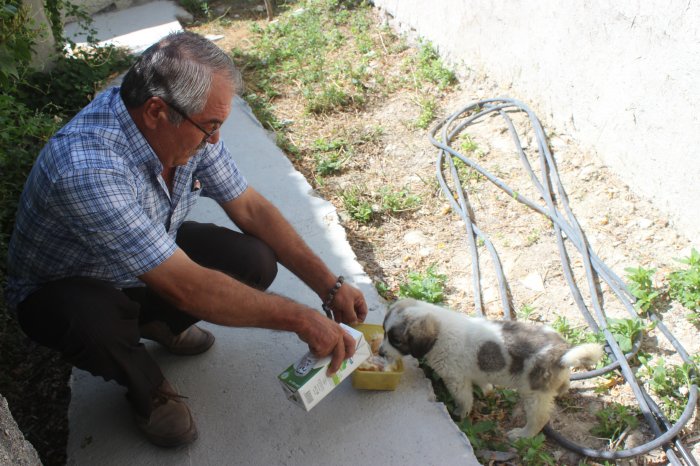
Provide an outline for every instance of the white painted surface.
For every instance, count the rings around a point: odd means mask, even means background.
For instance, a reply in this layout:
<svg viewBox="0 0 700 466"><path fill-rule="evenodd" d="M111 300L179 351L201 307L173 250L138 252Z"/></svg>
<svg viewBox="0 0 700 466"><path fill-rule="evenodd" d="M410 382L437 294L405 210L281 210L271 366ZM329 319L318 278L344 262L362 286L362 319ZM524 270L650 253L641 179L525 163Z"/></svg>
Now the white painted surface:
<svg viewBox="0 0 700 466"><path fill-rule="evenodd" d="M445 58L463 72L469 70L484 72L501 85L512 87L511 97L527 102L551 129L561 128L577 139L583 148L592 150L638 194L650 200L669 217L678 230L697 244L700 237L700 88L700 3L687 0L589 0L576 2L516 0L439 1L419 0L373 0L375 5L394 17L393 25L431 41Z"/></svg>

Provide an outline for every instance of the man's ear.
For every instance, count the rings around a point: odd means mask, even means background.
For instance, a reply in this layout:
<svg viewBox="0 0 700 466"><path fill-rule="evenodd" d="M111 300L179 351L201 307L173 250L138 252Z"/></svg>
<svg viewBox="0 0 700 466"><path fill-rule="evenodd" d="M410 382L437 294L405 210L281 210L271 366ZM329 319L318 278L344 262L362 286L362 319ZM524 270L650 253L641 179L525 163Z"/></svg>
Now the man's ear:
<svg viewBox="0 0 700 466"><path fill-rule="evenodd" d="M149 129L156 130L163 121L168 119L168 106L163 100L158 97L150 97L143 105L141 109L144 125Z"/></svg>

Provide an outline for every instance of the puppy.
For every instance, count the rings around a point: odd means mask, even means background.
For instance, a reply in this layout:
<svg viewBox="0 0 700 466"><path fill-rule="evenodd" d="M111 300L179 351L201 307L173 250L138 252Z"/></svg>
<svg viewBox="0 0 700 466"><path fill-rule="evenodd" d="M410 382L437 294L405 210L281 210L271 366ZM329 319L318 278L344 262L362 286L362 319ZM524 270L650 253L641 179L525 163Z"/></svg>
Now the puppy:
<svg viewBox="0 0 700 466"><path fill-rule="evenodd" d="M531 437L539 433L548 421L555 396L566 392L569 387L570 368L595 364L603 354L602 346L595 344L585 344L571 348L563 338L550 327L511 321L495 321L469 316L431 304L411 299L402 299L391 305L384 320L385 337L380 348L380 354L397 357L409 354L416 358L422 358L440 376L456 402L456 414L461 420L471 412L473 400L472 384L477 384L485 394L495 385L517 389L524 401L527 422L524 427L514 429L508 433L509 438Z"/></svg>

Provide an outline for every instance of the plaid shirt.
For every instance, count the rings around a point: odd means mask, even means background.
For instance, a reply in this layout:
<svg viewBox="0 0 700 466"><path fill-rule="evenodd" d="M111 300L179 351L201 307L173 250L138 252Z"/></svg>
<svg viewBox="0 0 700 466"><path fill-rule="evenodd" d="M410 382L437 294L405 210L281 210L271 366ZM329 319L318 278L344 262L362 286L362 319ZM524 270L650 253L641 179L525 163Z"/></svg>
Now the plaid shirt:
<svg viewBox="0 0 700 466"><path fill-rule="evenodd" d="M24 187L8 252L8 277L5 296L8 307L13 308L44 283L67 277L90 277L107 281L120 288L144 285L136 277L161 264L175 252L177 231L200 195L209 197L220 203L236 198L247 189L247 181L240 173L230 153L221 141L214 145L209 144L193 156L186 165L177 168L171 194L160 176L163 166L132 120L116 88L111 88L100 95L51 138L38 157Z"/></svg>

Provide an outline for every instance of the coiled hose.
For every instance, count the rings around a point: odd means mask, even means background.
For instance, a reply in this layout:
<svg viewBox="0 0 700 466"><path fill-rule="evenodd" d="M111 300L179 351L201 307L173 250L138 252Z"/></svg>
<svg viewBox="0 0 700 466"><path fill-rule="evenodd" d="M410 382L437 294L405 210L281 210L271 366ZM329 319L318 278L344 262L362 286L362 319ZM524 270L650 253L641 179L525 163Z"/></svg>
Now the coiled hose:
<svg viewBox="0 0 700 466"><path fill-rule="evenodd" d="M572 374L572 380L588 379L618 369L636 397L642 414L655 437L651 442L629 449L616 451L598 450L579 445L564 437L547 425L544 433L566 448L586 457L609 460L634 457L658 448L663 448L671 465L698 465L697 461L682 443L678 434L692 416L697 403L698 389L695 383L690 384L687 404L678 421L672 425L636 378L628 361L640 348L642 335L635 339L631 352L624 354L608 328L601 304L600 279L606 283L634 320L641 318L634 307L635 298L623 282L592 250L580 225L572 212L545 134L537 117L524 103L511 98L495 98L478 101L464 107L436 124L429 132L429 140L438 150L436 168L438 181L451 206L464 222L471 260L475 307L480 316L484 313L481 293L479 257L476 240L482 240L490 255L495 269L504 314L508 320L514 315L507 284L498 254L489 238L476 225L466 191L462 187L454 161L457 158L482 175L514 199L550 219L556 236L563 272L577 306L593 332L602 332L606 340L606 350L614 362L597 370ZM510 188L500 179L473 160L456 151L450 144L467 127L475 124L491 114L497 114L501 116L510 134L523 166L544 201L543 207ZM520 111L527 114L538 148L541 178L536 175L523 149L520 136L507 112ZM564 240L568 240L581 255L593 309L591 313L573 276ZM691 363L688 353L654 312L648 312L647 316L671 344L685 363ZM447 171L451 184L444 179Z"/></svg>

